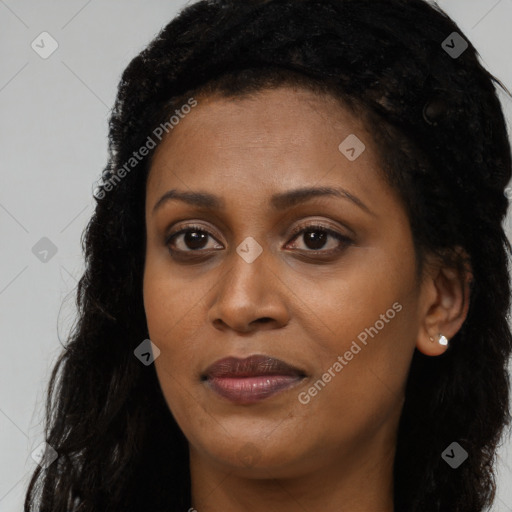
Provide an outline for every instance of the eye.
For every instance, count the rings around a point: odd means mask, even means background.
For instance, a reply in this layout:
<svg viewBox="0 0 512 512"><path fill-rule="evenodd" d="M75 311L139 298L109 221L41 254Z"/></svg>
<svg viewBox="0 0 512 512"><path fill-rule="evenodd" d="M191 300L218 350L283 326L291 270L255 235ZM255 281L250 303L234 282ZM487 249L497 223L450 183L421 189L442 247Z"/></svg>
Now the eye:
<svg viewBox="0 0 512 512"><path fill-rule="evenodd" d="M306 249L300 248L298 249L306 252L318 252L328 255L343 250L346 246L351 244L352 240L338 232L324 226L317 224L311 224L307 226L299 226L293 233L294 237L292 240L298 239L300 234ZM324 249L330 237L332 239L330 248Z"/></svg>
<svg viewBox="0 0 512 512"><path fill-rule="evenodd" d="M213 236L203 228L199 226L189 225L174 233L169 236L166 241L166 245L169 246L171 252L194 252L205 248L205 244L210 236L213 240ZM170 248L179 245L180 239L183 235L181 242L182 247L176 249ZM222 249L222 244L218 246ZM191 250L187 250L188 247Z"/></svg>
<svg viewBox="0 0 512 512"><path fill-rule="evenodd" d="M334 230L319 224L312 224L305 226L300 226L292 233L294 241L302 234L305 248L297 247L300 251L328 255L339 252L352 243L351 239ZM209 238L215 240L213 236L210 232L199 226L193 225L189 225L168 236L165 242L172 254L177 255L181 253L208 252L224 248L221 244L215 246L208 249L207 244ZM330 238L332 239L330 248L324 249Z"/></svg>

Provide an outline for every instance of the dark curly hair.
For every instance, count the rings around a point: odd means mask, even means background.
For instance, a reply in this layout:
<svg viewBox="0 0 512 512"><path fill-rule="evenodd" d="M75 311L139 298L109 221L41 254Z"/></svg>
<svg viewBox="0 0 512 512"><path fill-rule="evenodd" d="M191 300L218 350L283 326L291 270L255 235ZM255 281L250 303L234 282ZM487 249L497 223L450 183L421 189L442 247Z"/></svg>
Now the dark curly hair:
<svg viewBox="0 0 512 512"><path fill-rule="evenodd" d="M188 446L165 401L153 365L145 366L134 356L134 350L148 335L142 297L142 280L145 261L145 186L154 148L126 176L118 172L160 123L191 97L200 98L215 93L234 98L287 84L330 94L362 118L375 140L386 179L398 191L409 216L420 269L426 254L440 255L446 263L463 269L468 257L473 276L468 317L443 356L429 357L414 351L399 428L393 476L395 512L478 512L493 503L496 492L494 467L499 439L510 422L508 361L512 348L512 337L507 320L510 298L508 258L511 249L502 225L509 203L504 191L511 177L511 154L505 122L495 86L505 87L480 64L476 50L456 24L438 7L421 0L201 0L184 8L128 66L122 76L110 120L109 155L95 211L81 239L87 265L77 289L78 318L51 375L47 396L45 437L59 456L51 465L36 467L25 497L25 512L34 504L40 512L157 511L186 511L191 504ZM470 454L468 460L455 471L441 459L441 453L455 440ZM468 48L456 59L442 45L455 31L468 42Z"/></svg>

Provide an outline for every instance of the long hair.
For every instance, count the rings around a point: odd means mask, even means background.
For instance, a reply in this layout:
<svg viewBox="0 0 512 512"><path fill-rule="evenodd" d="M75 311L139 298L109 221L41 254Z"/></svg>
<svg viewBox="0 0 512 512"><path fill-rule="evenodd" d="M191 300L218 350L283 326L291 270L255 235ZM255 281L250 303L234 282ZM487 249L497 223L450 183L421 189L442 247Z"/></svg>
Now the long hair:
<svg viewBox="0 0 512 512"><path fill-rule="evenodd" d="M201 0L184 8L128 66L122 75L109 126L109 158L103 172L95 209L82 238L86 267L76 290L77 320L52 372L47 394L45 438L59 456L51 465L35 468L25 499L25 512L34 504L40 512L143 511L147 512L188 510L191 502L188 445L165 401L153 365L145 366L133 352L149 336L141 294L146 242L144 216L146 180L154 149L134 164L133 153L146 144L186 100L216 93L232 99L283 85L326 91L362 117L377 144L383 173L407 209L420 267L426 254L438 254L446 263L464 267L459 247L469 256L473 277L468 317L443 356L429 357L415 350L407 382L405 399L399 427L393 477L395 512L479 512L492 503L496 492L494 468L499 440L510 420L507 364L512 350L512 337L507 320L510 303L508 257L511 248L502 226L509 203L504 191L511 177L511 150L495 85L504 86L480 64L476 50L456 24L441 9L422 0ZM444 461L441 453L455 441L469 454L467 460L455 470Z"/></svg>

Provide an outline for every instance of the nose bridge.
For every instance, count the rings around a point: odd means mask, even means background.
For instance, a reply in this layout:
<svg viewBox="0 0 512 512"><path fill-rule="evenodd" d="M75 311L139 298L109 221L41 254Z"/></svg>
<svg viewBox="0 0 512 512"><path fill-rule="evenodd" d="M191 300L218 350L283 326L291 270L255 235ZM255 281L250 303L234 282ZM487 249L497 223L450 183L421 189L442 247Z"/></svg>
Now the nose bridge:
<svg viewBox="0 0 512 512"><path fill-rule="evenodd" d="M225 282L221 283L222 291L222 300L226 299L234 301L241 307L245 304L257 302L262 299L264 290L262 277L271 270L268 267L269 263L264 255L269 249L264 247L254 238L249 236L242 240L236 247L235 251L229 257L229 270L227 274Z"/></svg>
<svg viewBox="0 0 512 512"><path fill-rule="evenodd" d="M246 330L252 321L264 319L283 320L286 307L281 300L279 292L276 287L270 284L278 282L273 273L268 257L271 252L268 248L264 247L253 237L246 237L237 246L235 251L228 256L229 269L220 280L214 300L209 313L210 321L215 322L221 321L233 328L240 330Z"/></svg>

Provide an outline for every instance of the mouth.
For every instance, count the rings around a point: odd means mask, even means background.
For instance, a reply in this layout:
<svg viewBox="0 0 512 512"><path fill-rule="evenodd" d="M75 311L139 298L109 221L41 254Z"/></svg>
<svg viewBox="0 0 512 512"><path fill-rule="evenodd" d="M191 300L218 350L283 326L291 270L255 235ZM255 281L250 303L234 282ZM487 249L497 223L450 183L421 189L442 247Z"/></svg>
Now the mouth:
<svg viewBox="0 0 512 512"><path fill-rule="evenodd" d="M207 388L224 398L236 404L248 404L261 401L287 389L294 387L307 377L305 372L278 359L269 356L255 355L244 359L229 357L217 361L206 369L201 378Z"/></svg>

